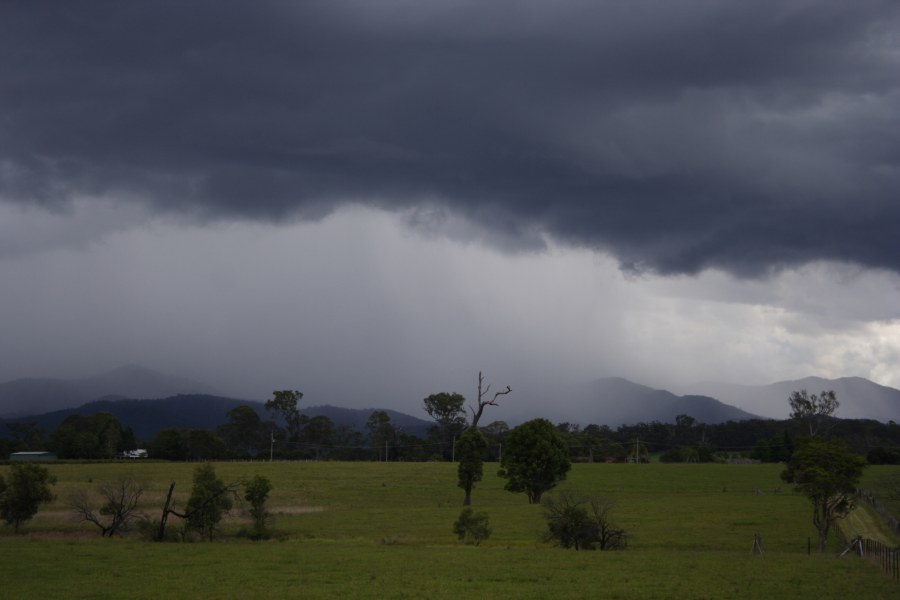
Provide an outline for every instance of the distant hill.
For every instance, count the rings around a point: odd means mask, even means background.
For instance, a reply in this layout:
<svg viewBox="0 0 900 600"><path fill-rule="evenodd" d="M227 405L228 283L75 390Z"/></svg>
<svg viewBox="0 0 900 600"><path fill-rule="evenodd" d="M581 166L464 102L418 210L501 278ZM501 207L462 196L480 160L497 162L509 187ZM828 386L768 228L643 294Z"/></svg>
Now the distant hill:
<svg viewBox="0 0 900 600"><path fill-rule="evenodd" d="M615 427L619 425L653 421L674 422L677 415L682 414L690 415L701 423L715 424L731 420L743 420L757 418L757 416L708 396L696 395L679 396L668 391L655 389L620 378L603 378L581 387L576 393L578 397L573 399L570 413L577 416L577 422L603 424Z"/></svg>
<svg viewBox="0 0 900 600"><path fill-rule="evenodd" d="M861 377L850 377L835 379L827 379L816 377L810 377L802 379L777 382L769 385L755 386L738 385L716 382L704 382L689 387L690 391L715 397L725 402L770 418L783 419L788 418L790 410L788 400L792 392L805 389L810 393L818 394L823 391L834 390L840 403L835 416L846 419L872 419L884 422L893 420L900 421L900 390L880 385Z"/></svg>
<svg viewBox="0 0 900 600"><path fill-rule="evenodd" d="M123 425L131 427L139 440L150 440L158 431L169 428L191 428L212 430L227 421L227 412L240 405L250 405L264 419L270 418L263 404L258 402L210 395L190 394L157 399L106 399L90 402L78 407L23 417L22 420L36 421L39 427L50 433L67 417L73 414L90 415L99 412L108 412L117 418ZM364 431L366 421L375 409L348 409L329 406L301 407L301 412L311 417L321 415L328 416L337 426L346 425ZM394 425L402 427L405 432L422 436L433 423L399 412L385 409Z"/></svg>
<svg viewBox="0 0 900 600"><path fill-rule="evenodd" d="M375 410L383 410L390 418L393 425L401 428L403 432L425 438L429 428L435 425L433 421L424 420L408 414L389 409L379 409L375 408L357 409L344 408L327 405L301 407L301 412L309 417L320 416L327 416L337 425L346 425L365 432L365 426L368 419Z"/></svg>
<svg viewBox="0 0 900 600"><path fill-rule="evenodd" d="M95 377L78 379L18 379L0 384L0 417L15 417L38 414L80 406L86 403L111 396L129 398L165 398L180 394L216 394L215 389L205 384L184 378L167 375L135 365L126 365Z"/></svg>

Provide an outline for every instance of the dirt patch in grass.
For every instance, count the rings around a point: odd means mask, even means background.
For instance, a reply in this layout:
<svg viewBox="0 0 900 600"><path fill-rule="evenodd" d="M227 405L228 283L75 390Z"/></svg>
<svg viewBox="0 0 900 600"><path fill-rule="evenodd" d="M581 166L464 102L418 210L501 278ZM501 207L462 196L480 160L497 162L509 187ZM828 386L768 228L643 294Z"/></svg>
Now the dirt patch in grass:
<svg viewBox="0 0 900 600"><path fill-rule="evenodd" d="M309 513L322 512L326 510L326 506L291 506L287 507L273 507L270 512L273 514L280 514L284 515L295 514L305 514Z"/></svg>

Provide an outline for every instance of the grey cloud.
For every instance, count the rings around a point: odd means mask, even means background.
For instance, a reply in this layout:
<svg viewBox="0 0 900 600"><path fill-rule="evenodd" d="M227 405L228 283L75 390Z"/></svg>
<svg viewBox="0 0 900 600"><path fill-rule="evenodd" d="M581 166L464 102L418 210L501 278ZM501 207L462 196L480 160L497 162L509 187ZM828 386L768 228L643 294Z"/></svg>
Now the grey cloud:
<svg viewBox="0 0 900 600"><path fill-rule="evenodd" d="M900 7L894 1L834 2L658 2L261 2L158 2L6 3L0 15L0 198L52 207L82 195L139 197L162 211L198 218L243 218L270 221L321 217L350 201L403 212L435 204L494 231L503 248L536 247L544 234L565 243L610 251L629 269L690 274L714 266L744 277L823 258L900 271L900 115L897 35Z"/></svg>

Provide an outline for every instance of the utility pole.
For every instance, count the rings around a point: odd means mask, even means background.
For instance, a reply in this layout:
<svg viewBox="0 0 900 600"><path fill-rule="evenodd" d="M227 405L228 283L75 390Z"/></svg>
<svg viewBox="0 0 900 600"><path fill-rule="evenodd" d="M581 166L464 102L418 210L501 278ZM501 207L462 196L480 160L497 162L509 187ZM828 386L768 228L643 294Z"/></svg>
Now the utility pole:
<svg viewBox="0 0 900 600"><path fill-rule="evenodd" d="M388 440L385 440L385 462L388 462Z"/></svg>
<svg viewBox="0 0 900 600"><path fill-rule="evenodd" d="M455 450L456 438L454 435L452 443L451 462L455 462Z"/></svg>
<svg viewBox="0 0 900 600"><path fill-rule="evenodd" d="M273 456L274 442L275 440L274 435L274 431L273 429L270 433L271 437L270 446L270 462L273 462Z"/></svg>

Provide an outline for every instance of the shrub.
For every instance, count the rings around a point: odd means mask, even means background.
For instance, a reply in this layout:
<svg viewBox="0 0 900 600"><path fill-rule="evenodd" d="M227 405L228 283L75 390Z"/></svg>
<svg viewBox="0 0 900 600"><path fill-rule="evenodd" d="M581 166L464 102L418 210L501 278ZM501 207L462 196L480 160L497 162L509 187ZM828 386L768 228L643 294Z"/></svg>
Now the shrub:
<svg viewBox="0 0 900 600"><path fill-rule="evenodd" d="M49 487L56 483L55 477L49 474L47 468L31 463L12 463L8 481L0 477L0 516L8 524L14 527L15 532L19 533L23 523L31 519L38 511L39 505L52 501L54 497Z"/></svg>
<svg viewBox="0 0 900 600"><path fill-rule="evenodd" d="M246 484L244 499L252 505L249 511L254 521L252 539L265 539L269 536L268 526L271 516L266 506L268 495L272 488L271 482L265 477L260 475L256 475Z"/></svg>
<svg viewBox="0 0 900 600"><path fill-rule="evenodd" d="M474 513L472 507L466 507L461 512L453 527L453 533L457 536L459 540L469 544L479 545L484 540L488 539L493 531L489 526L489 517L485 512Z"/></svg>
<svg viewBox="0 0 900 600"><path fill-rule="evenodd" d="M608 499L598 496L583 495L571 490L562 490L555 496L548 496L541 500L549 531L545 534L545 541L552 541L566 548L590 550L615 550L624 549L627 544L627 535L624 529L619 528L612 523L610 516L613 505Z"/></svg>

